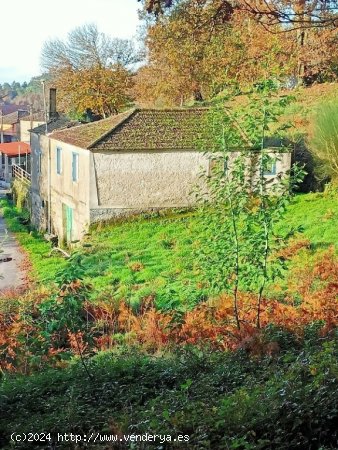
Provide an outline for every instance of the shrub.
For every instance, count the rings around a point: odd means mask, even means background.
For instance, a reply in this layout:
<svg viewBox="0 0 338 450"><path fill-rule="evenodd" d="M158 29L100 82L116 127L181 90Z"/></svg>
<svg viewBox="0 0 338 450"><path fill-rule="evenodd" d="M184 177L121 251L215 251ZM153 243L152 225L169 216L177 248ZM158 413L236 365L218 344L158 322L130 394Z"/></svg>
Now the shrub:
<svg viewBox="0 0 338 450"><path fill-rule="evenodd" d="M338 101L334 101L323 104L318 110L315 119L312 136L310 138L309 145L312 152L317 161L318 169L318 175L324 178L330 176L335 183L338 182Z"/></svg>

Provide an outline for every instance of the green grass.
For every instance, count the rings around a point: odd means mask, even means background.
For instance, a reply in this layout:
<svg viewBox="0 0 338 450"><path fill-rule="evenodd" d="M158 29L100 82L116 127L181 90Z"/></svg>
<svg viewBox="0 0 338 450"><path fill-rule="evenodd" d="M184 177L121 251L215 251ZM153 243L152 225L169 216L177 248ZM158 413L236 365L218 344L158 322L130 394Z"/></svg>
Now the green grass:
<svg viewBox="0 0 338 450"><path fill-rule="evenodd" d="M32 280L45 283L51 283L54 279L56 272L61 268L65 266L66 262L64 259L57 256L50 257L51 246L41 235L34 231L29 230L26 226L20 223L19 218L27 218L29 214L25 211L19 211L6 199L1 199L0 204L1 212L4 217L7 228L14 233L19 243L28 255L31 265L31 269L29 276Z"/></svg>
<svg viewBox="0 0 338 450"><path fill-rule="evenodd" d="M327 248L333 245L338 250L338 234L337 230L338 216L338 196L324 193L310 193L296 196L294 201L287 213L283 224L281 224L281 229L285 230L289 227L295 227L302 226L303 230L302 237L309 239L313 249Z"/></svg>
<svg viewBox="0 0 338 450"><path fill-rule="evenodd" d="M144 218L140 217L94 229L87 238L82 249L84 265L86 269L86 281L93 285L92 300L124 299L130 303L133 308L137 309L143 299L153 297L157 306L161 308L187 308L208 297L208 289L199 287L200 275L194 262L193 251L198 239L198 218L196 212L172 214L158 217ZM294 202L289 208L284 220L280 225L280 229L284 231L292 227L302 226L304 231L299 238L308 238L311 243L311 248L301 252L290 265L291 272L293 266L303 265L333 244L337 249L338 243L337 223L338 219L338 202L334 195L316 193L296 196ZM18 223L16 210L7 206L3 209L9 228L15 232L18 239L29 255L32 262L33 272L38 280L51 281L58 270L67 263L60 257L49 257L50 245L35 233L29 234L26 228Z"/></svg>
<svg viewBox="0 0 338 450"><path fill-rule="evenodd" d="M87 241L92 245L85 253L84 264L87 268L87 276L95 291L95 295L99 297L112 296L126 299L136 308L141 299L154 294L158 306L170 308L184 304L189 298L193 303L201 300L205 294L197 289L198 276L195 271L192 253L192 247L196 234L197 223L196 216L192 213L148 219L139 219L129 222L124 222L109 226L98 232L93 232Z"/></svg>
<svg viewBox="0 0 338 450"><path fill-rule="evenodd" d="M198 287L200 278L193 259L193 248L198 236L198 222L196 212L190 214L148 219L140 219L129 222L123 222L108 226L101 231L92 232L87 241L93 246L86 250L84 264L88 267L87 275L94 288L95 296L103 299L113 297L126 299L136 308L141 299L151 295L155 296L156 304L162 308L186 306L188 298L190 306L207 297L208 292ZM284 231L293 227L303 226L303 233L298 238L308 238L311 242L308 256L323 251L331 245L338 246L337 226L338 214L338 202L334 196L322 194L297 195L279 228ZM132 271L133 263L141 263L139 271Z"/></svg>

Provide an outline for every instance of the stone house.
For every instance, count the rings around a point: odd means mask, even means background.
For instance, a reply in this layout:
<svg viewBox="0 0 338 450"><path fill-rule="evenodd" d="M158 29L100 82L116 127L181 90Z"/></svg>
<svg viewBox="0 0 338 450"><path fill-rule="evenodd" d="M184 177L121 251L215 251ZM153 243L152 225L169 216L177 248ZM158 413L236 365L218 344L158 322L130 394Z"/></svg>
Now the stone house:
<svg viewBox="0 0 338 450"><path fill-rule="evenodd" d="M20 141L25 142L30 144L30 132L29 130L40 126L46 123L45 117L43 112L37 112L39 113L30 114L20 119Z"/></svg>
<svg viewBox="0 0 338 450"><path fill-rule="evenodd" d="M136 109L92 123L72 126L65 124L65 128L61 129L55 125L46 132L44 126L31 130L32 166L32 222L38 229L46 229L51 233L58 235L60 239L69 242L81 239L90 224L121 216L149 210L193 206L195 199L191 193L192 187L198 183L201 170L210 171L211 160L204 151L208 151L208 139L203 134L203 122L207 113L206 107L194 109L146 110ZM284 171L290 167L290 156L286 154L282 161L278 161L276 171Z"/></svg>
<svg viewBox="0 0 338 450"><path fill-rule="evenodd" d="M27 110L18 110L6 115L0 115L0 139L1 143L8 143L18 141L20 137L20 120L29 114Z"/></svg>

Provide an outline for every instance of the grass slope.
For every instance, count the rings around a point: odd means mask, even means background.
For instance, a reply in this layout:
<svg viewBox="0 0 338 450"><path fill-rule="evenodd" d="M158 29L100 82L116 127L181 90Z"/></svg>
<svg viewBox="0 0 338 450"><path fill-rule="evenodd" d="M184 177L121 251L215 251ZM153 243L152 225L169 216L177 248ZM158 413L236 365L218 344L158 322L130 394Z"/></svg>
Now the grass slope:
<svg viewBox="0 0 338 450"><path fill-rule="evenodd" d="M199 274L194 264L193 252L194 244L198 238L198 214L189 214L149 219L140 219L126 223L124 222L108 226L101 231L92 232L88 240L92 246L85 251L84 263L88 268L87 273L88 281L93 284L96 298L104 299L113 297L117 299L125 298L136 307L143 298L151 295L155 296L157 305L162 308L169 308L187 305L187 298L190 306L207 297L208 292L199 285ZM303 226L303 232L298 239L308 239L311 243L310 248L301 251L302 265L316 255L333 245L338 247L337 231L338 203L335 197L329 195L316 193L297 196L279 227L285 231L289 228ZM299 264L299 255L295 261ZM292 270L293 263L289 265Z"/></svg>
<svg viewBox="0 0 338 450"><path fill-rule="evenodd" d="M157 306L164 309L185 308L193 305L207 298L209 292L200 285L200 276L195 263L193 250L198 237L198 214L193 212L172 214L158 217L141 217L93 229L80 251L83 255L83 262L86 269L86 281L93 285L92 301L101 301L126 299L136 311L142 299L154 298ZM279 227L285 231L290 228L302 226L304 231L298 239L308 239L312 245L307 249L301 250L290 263L290 277L294 267L302 266L310 262L331 245L338 247L337 231L338 203L335 196L322 193L296 195L294 202L289 208L285 218ZM30 256L35 277L46 284L52 281L57 271L66 264L64 259L57 257L49 257L50 245L35 233L30 234L16 219L17 211L6 206L3 211L10 229L14 231L19 241ZM283 284L286 290L287 280Z"/></svg>

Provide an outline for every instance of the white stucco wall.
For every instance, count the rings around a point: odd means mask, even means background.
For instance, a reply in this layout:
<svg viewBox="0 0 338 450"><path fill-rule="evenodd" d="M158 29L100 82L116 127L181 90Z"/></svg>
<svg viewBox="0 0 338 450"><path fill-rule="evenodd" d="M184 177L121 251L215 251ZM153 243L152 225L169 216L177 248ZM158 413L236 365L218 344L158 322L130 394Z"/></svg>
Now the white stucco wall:
<svg viewBox="0 0 338 450"><path fill-rule="evenodd" d="M33 121L32 123L28 120L20 120L20 138L19 140L23 142L30 143L30 133L28 130L39 126L46 122L38 121Z"/></svg>
<svg viewBox="0 0 338 450"><path fill-rule="evenodd" d="M73 209L73 221L72 240L77 240L81 238L88 227L89 223L89 168L90 152L71 145L54 140L42 135L40 136L32 135L32 222L38 228L44 230L48 228L47 221L47 207L42 204L48 202L50 197L51 206L50 211L52 232L57 234L61 240L65 238L65 217L63 205L67 205ZM74 182L72 179L72 152L78 153L78 181ZM61 174L57 174L56 159L56 150L58 146L61 150L62 160L62 167ZM39 152L41 152L41 172L38 171L38 166ZM50 195L48 189L49 171L50 173Z"/></svg>
<svg viewBox="0 0 338 450"><path fill-rule="evenodd" d="M197 182L200 171L208 169L208 160L201 152L187 151L167 151L157 152L152 150L148 152L132 152L126 153L120 152L110 153L96 152L92 154L91 191L91 200L90 205L91 209L98 207L103 208L139 209L150 208L164 208L188 206L194 202L194 198L190 191Z"/></svg>

